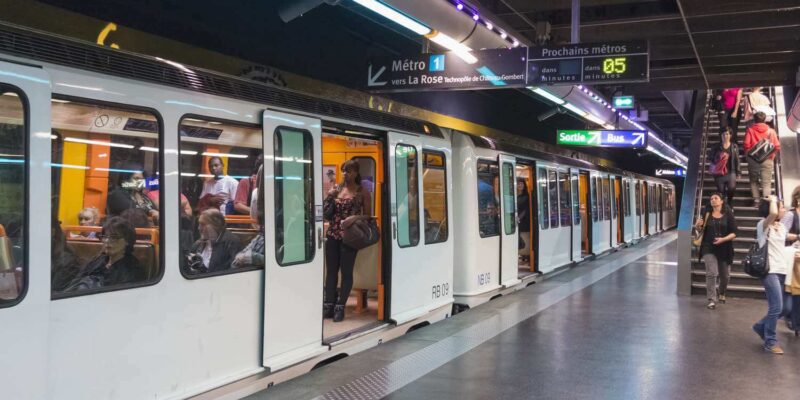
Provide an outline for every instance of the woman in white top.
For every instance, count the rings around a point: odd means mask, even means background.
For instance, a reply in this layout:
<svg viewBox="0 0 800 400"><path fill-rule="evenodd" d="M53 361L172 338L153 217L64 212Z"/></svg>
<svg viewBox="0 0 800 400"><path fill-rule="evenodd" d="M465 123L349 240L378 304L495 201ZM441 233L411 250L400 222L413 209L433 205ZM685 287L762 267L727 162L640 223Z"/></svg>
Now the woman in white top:
<svg viewBox="0 0 800 400"><path fill-rule="evenodd" d="M784 205L774 196L770 196L769 202L760 204L759 213L764 218L757 223L757 239L760 246L767 245L769 268L769 273L761 279L768 302L768 310L766 316L751 327L764 342L764 350L774 354L783 354L783 350L778 344L776 332L777 321L786 314L784 285L786 276L789 270L789 263L794 261L793 257L789 257L788 250L793 248L785 248L785 241L787 234L787 229L780 221L785 212Z"/></svg>
<svg viewBox="0 0 800 400"><path fill-rule="evenodd" d="M762 87L753 87L751 93L746 96L745 101L744 120L749 122L747 124L752 124L754 115L758 110L766 113L766 109L771 108L771 103L768 97L761 93ZM767 122L770 122L774 114L769 113Z"/></svg>

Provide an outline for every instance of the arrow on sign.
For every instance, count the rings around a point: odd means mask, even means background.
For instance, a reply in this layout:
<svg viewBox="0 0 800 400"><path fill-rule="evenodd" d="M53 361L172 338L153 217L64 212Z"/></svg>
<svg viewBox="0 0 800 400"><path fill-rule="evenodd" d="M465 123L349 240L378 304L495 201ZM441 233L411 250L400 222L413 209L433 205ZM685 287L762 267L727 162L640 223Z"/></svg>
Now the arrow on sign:
<svg viewBox="0 0 800 400"><path fill-rule="evenodd" d="M635 133L632 135L636 137L635 138L632 142L632 145L636 145L638 141L639 146L640 145L644 145L645 135L645 133L637 133L639 132Z"/></svg>
<svg viewBox="0 0 800 400"><path fill-rule="evenodd" d="M601 132L597 131L591 131L589 132L590 136L589 140L586 142L589 144L596 143L594 144L600 145L601 143Z"/></svg>
<svg viewBox="0 0 800 400"><path fill-rule="evenodd" d="M372 87L375 86L382 86L386 84L388 82L384 81L378 82L377 80L387 68L384 66L379 69L375 75L372 74L372 66L370 63L368 70L368 86Z"/></svg>

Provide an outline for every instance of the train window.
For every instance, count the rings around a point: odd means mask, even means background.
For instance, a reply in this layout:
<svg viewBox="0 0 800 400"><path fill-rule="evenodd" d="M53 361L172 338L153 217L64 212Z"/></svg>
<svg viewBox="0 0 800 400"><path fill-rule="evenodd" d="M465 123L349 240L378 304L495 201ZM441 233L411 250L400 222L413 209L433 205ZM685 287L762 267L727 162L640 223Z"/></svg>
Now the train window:
<svg viewBox="0 0 800 400"><path fill-rule="evenodd" d="M610 191L610 199L611 205L610 209L611 213L611 218L616 220L617 216L617 210L618 204L616 194L616 190L614 182L614 178L611 178L610 183L609 189Z"/></svg>
<svg viewBox="0 0 800 400"><path fill-rule="evenodd" d="M640 187L640 183L637 181L635 184L635 203L636 215L639 216L641 215L641 202Z"/></svg>
<svg viewBox="0 0 800 400"><path fill-rule="evenodd" d="M27 109L23 94L14 88L0 84L0 178L0 248L0 304L0 308L11 306L19 302L24 294L27 286L27 264L25 259L26 235L26 214L27 206L25 202L27 190Z"/></svg>
<svg viewBox="0 0 800 400"><path fill-rule="evenodd" d="M598 177L596 179L596 190L598 199L597 203L598 209L598 220L601 221L606 219L605 214L605 210L604 203L605 199L603 195L603 183L602 178Z"/></svg>
<svg viewBox="0 0 800 400"><path fill-rule="evenodd" d="M591 208L592 220L594 222L598 221L599 217L598 212L598 207L597 201L598 199L596 190L597 190L597 177L592 177L590 181L591 184L590 187Z"/></svg>
<svg viewBox="0 0 800 400"><path fill-rule="evenodd" d="M369 192L371 203L371 208L373 215L376 213L375 201L376 201L375 191L376 173L376 162L372 157L364 156L356 156L351 158L358 163L359 169L359 173L361 176L361 187ZM323 191L323 197L326 195L327 191Z"/></svg>
<svg viewBox="0 0 800 400"><path fill-rule="evenodd" d="M544 168L537 168L537 181L539 190L538 193L538 218L540 223L540 227L542 230L549 229L550 224L549 223L548 213L547 172Z"/></svg>
<svg viewBox="0 0 800 400"><path fill-rule="evenodd" d="M479 218L479 232L481 237L487 237L494 236L499 234L499 177L498 164L495 162L479 160L477 164L478 204Z"/></svg>
<svg viewBox="0 0 800 400"><path fill-rule="evenodd" d="M274 136L274 161L275 225L275 247L277 263L282 267L305 262L313 259L315 250L314 187L313 162L313 140L309 131L285 127L277 127Z"/></svg>
<svg viewBox="0 0 800 400"><path fill-rule="evenodd" d="M447 200L446 162L444 153L425 150L423 152L424 161L423 170L423 197L425 221L425 244L430 244L444 242L448 239Z"/></svg>
<svg viewBox="0 0 800 400"><path fill-rule="evenodd" d="M604 220L611 220L611 200L609 192L609 178L602 178L601 181L602 192L604 209Z"/></svg>
<svg viewBox="0 0 800 400"><path fill-rule="evenodd" d="M511 163L505 162L502 169L502 178L505 182L503 194L504 231L507 236L516 232L516 201L515 178L515 173L513 165Z"/></svg>
<svg viewBox="0 0 800 400"><path fill-rule="evenodd" d="M263 197L257 189L260 182L256 175L263 162L263 135L261 126L219 121L197 116L190 116L182 119L179 125L180 145L179 168L180 198L168 202L179 206L179 240L182 274L188 279L263 268L265 262L263 220Z"/></svg>
<svg viewBox="0 0 800 400"><path fill-rule="evenodd" d="M573 173L571 176L571 184L572 202L573 224L576 226L580 226L581 222L580 204L579 185L578 175Z"/></svg>
<svg viewBox="0 0 800 400"><path fill-rule="evenodd" d="M59 182L53 182L51 262L51 287L54 298L114 290L154 283L159 280L163 270L161 262L161 196L158 187L161 169L160 156L161 137L159 119L151 112L128 107L92 104L79 101L54 99L51 109L54 147L59 150L52 154L52 167L59 170Z"/></svg>
<svg viewBox="0 0 800 400"><path fill-rule="evenodd" d="M555 228L559 226L559 215L558 184L556 171L548 169L547 171L548 175L549 211L550 224L551 228Z"/></svg>
<svg viewBox="0 0 800 400"><path fill-rule="evenodd" d="M559 194L560 222L561 226L570 226L572 221L571 187L569 179L567 174L563 172L558 172Z"/></svg>
<svg viewBox="0 0 800 400"><path fill-rule="evenodd" d="M407 247L416 246L419 241L419 208L417 179L418 173L416 148L412 146L399 144L395 149L396 191L398 234L398 243L400 247Z"/></svg>

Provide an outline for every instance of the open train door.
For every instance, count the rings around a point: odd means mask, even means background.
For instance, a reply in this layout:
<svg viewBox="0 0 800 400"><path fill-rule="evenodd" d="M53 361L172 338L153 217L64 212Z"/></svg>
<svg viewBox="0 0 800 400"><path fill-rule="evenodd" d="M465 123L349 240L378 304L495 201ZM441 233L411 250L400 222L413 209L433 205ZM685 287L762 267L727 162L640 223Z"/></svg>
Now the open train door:
<svg viewBox="0 0 800 400"><path fill-rule="evenodd" d="M0 256L0 339L2 346L0 360L0 393L6 399L47 398L49 310L51 297L50 268L50 244L34 242L28 238L50 237L50 183L51 102L50 80L47 73L40 69L0 61L0 106L4 139L0 183L0 194L4 200L3 208L8 213L0 221L3 227L0 243L4 250ZM8 215L13 214L19 217L14 228Z"/></svg>
<svg viewBox="0 0 800 400"><path fill-rule="evenodd" d="M516 214L516 159L512 156L501 154L498 158L500 169L499 195L500 199L501 227L500 264L500 284L506 287L512 286L520 282L518 275L518 257L519 241Z"/></svg>
<svg viewBox="0 0 800 400"><path fill-rule="evenodd" d="M319 119L266 109L263 114L265 222L265 241L263 365L273 371L325 352L327 348L322 345L323 260L322 237L323 226L321 185L315 179L321 176L321 123Z"/></svg>

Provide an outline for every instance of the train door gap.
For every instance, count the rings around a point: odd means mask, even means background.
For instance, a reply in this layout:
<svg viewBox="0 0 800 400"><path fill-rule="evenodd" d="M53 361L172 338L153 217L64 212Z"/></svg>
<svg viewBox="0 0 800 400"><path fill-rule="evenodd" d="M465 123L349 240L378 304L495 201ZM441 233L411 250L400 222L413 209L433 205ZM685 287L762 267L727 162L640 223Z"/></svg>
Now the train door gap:
<svg viewBox="0 0 800 400"><path fill-rule="evenodd" d="M383 228L382 217L384 208L388 207L382 186L384 182L384 144L380 137L359 132L324 129L322 137L322 192L324 198L330 190L343 182L342 167L345 162L352 160L357 162L361 179L361 190L368 191L371 204L372 215L377 218L379 226ZM385 301L382 288L382 241L388 240L385 229L381 229L383 240L373 245L358 251L353 272L353 286L346 301L344 321L336 322L329 318L323 319L323 343L328 344L338 342L360 332L373 329L382 324ZM327 281L328 249L325 245L325 281ZM341 296L341 272L337 282L337 296ZM331 223L326 221L324 225L326 236Z"/></svg>
<svg viewBox="0 0 800 400"><path fill-rule="evenodd" d="M532 187L534 189L532 166L527 164L523 161L518 159L515 173L517 181L517 211L519 239L518 277L521 278L536 272L535 257L534 235L533 223L534 207Z"/></svg>
<svg viewBox="0 0 800 400"><path fill-rule="evenodd" d="M591 242L591 217L589 204L589 198L590 180L588 171L580 171L579 180L580 205L581 227L581 256L586 257L592 253Z"/></svg>
<svg viewBox="0 0 800 400"><path fill-rule="evenodd" d="M616 210L616 215L617 217L616 222L617 226L616 245L624 243L624 216L621 204L622 204L622 177L617 176L614 180L614 206Z"/></svg>

